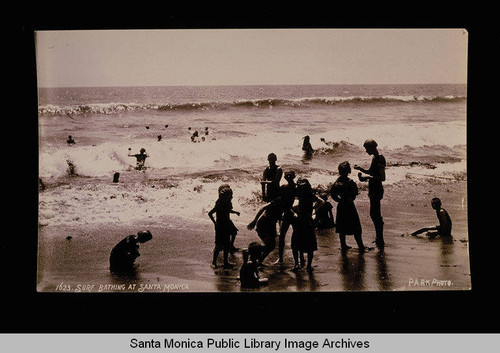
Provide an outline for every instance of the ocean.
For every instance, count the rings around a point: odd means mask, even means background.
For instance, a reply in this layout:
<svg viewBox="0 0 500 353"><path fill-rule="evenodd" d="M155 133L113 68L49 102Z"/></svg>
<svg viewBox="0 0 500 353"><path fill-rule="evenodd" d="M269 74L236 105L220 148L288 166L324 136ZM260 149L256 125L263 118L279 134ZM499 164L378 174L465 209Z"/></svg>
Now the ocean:
<svg viewBox="0 0 500 353"><path fill-rule="evenodd" d="M450 182L467 179L466 142L467 85L333 85L150 87L39 88L39 176L45 187L39 195L39 225L94 225L117 222L123 225L152 220L159 222L170 217L208 222L207 214L217 198L217 189L220 184L229 183L234 191L233 206L240 212L242 221L254 219L255 211L262 203L260 196L260 179L267 164L267 155L272 152L277 155L277 162L284 170L293 169L299 178L307 178L315 189L327 190L337 177L337 165L344 160L368 168L371 159L362 146L366 139L375 139L388 164L386 185L412 181L416 183ZM135 158L127 155L138 153L143 147L148 155L143 172L135 169ZM301 145L307 134L315 151L311 158L304 157ZM120 173L119 183L113 183L114 173ZM70 134L76 143L70 145L66 142ZM195 131L199 136L191 139Z"/></svg>

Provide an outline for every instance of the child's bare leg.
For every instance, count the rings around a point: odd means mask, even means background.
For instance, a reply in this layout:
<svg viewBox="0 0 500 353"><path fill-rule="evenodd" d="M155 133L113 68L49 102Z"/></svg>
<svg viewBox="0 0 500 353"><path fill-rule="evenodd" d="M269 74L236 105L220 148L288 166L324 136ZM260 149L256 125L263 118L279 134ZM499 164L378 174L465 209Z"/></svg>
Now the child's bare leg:
<svg viewBox="0 0 500 353"><path fill-rule="evenodd" d="M299 255L298 250L294 249L292 249L293 256L294 260L294 266L293 270L295 270L299 269Z"/></svg>
<svg viewBox="0 0 500 353"><path fill-rule="evenodd" d="M224 263L224 268L228 269L233 268L233 264L232 266L228 261L228 257L230 249L225 248L223 249Z"/></svg>
<svg viewBox="0 0 500 353"><path fill-rule="evenodd" d="M356 233L358 234L354 234L354 236L358 246L360 252L363 252L365 249L365 247L363 243L361 233Z"/></svg>
<svg viewBox="0 0 500 353"><path fill-rule="evenodd" d="M217 267L217 260L220 250L218 247L215 247L213 253L213 258L212 265L215 267Z"/></svg>
<svg viewBox="0 0 500 353"><path fill-rule="evenodd" d="M307 254L307 269L308 271L312 271L312 263L314 255L314 253L313 251L309 251Z"/></svg>
<svg viewBox="0 0 500 353"><path fill-rule="evenodd" d="M341 250L345 251L349 249L350 248L346 243L346 235L341 233L340 232L339 237L341 245Z"/></svg>

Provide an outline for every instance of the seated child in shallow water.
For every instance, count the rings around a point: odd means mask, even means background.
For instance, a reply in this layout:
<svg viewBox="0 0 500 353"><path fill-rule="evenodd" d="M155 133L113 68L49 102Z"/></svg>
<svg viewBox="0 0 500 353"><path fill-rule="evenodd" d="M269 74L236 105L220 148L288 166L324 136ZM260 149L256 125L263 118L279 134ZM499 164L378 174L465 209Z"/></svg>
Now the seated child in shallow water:
<svg viewBox="0 0 500 353"><path fill-rule="evenodd" d="M445 237L451 237L452 223L451 219L448 213L445 209L441 207L443 202L438 198L433 198L431 201L431 207L436 211L436 215L440 224L433 227L422 228L410 234L413 236L426 232L427 232L427 236L434 237L438 236Z"/></svg>
<svg viewBox="0 0 500 353"><path fill-rule="evenodd" d="M263 284L267 284L268 280L267 278L260 278L258 268L258 260L261 256L262 248L260 244L254 242L249 245L249 248L243 251L243 264L240 270L240 278L241 286L245 288L256 288Z"/></svg>

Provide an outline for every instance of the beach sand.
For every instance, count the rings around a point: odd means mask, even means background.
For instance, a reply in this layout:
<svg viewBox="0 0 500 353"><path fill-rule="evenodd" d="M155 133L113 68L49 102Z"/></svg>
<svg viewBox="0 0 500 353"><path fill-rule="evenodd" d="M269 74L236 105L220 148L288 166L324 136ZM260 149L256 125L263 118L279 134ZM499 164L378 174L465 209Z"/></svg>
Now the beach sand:
<svg viewBox="0 0 500 353"><path fill-rule="evenodd" d="M313 271L300 270L292 272L293 260L290 246L291 228L286 235L285 267L273 263L277 260L277 249L269 255L260 275L269 279L268 284L256 289L242 289L237 278L242 261L241 250L229 258L237 266L232 270L210 268L214 243L214 228L209 218L190 221L173 218L159 222L149 218L133 226L117 224L39 226L39 248L37 290L41 292L168 292L173 293L194 292L198 293L231 292L301 292L380 291L467 290L471 288L471 281L468 249L466 180L449 181L435 178L431 180L407 179L385 187L385 195L382 201L382 214L385 222L384 237L387 244L383 252L375 248L360 255L352 235L347 238L347 244L353 247L345 254L341 254L338 236L334 229L317 230L318 250L314 253ZM135 276L115 277L109 273L109 254L114 245L126 236L147 228L153 233L153 239L140 247L141 256L136 260L137 272ZM434 197L440 197L453 222L453 240L430 239L424 235L413 237L408 234L422 227L437 225L437 219L429 201ZM376 235L369 215L369 202L366 189L362 187L360 196L355 201L362 223L364 244L370 246ZM246 225L255 215L255 211L241 209L242 217L231 216L239 230L235 246L245 248L251 242L259 240L257 233L246 229ZM218 260L222 265L222 252Z"/></svg>

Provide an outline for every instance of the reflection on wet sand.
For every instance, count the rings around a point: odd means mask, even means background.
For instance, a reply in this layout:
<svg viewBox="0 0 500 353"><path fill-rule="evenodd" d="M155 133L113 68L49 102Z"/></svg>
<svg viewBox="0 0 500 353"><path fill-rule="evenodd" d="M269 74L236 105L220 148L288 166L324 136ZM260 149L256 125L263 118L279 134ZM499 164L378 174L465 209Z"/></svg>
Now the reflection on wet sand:
<svg viewBox="0 0 500 353"><path fill-rule="evenodd" d="M383 250L379 250L375 257L377 268L377 277L378 289L382 291L388 290L392 290L393 285L390 274L388 270L386 258L386 254Z"/></svg>
<svg viewBox="0 0 500 353"><path fill-rule="evenodd" d="M339 258L339 262L340 272L342 279L343 289L347 291L360 291L364 290L366 286L365 281L365 260L364 256L357 254L345 252L342 252Z"/></svg>

